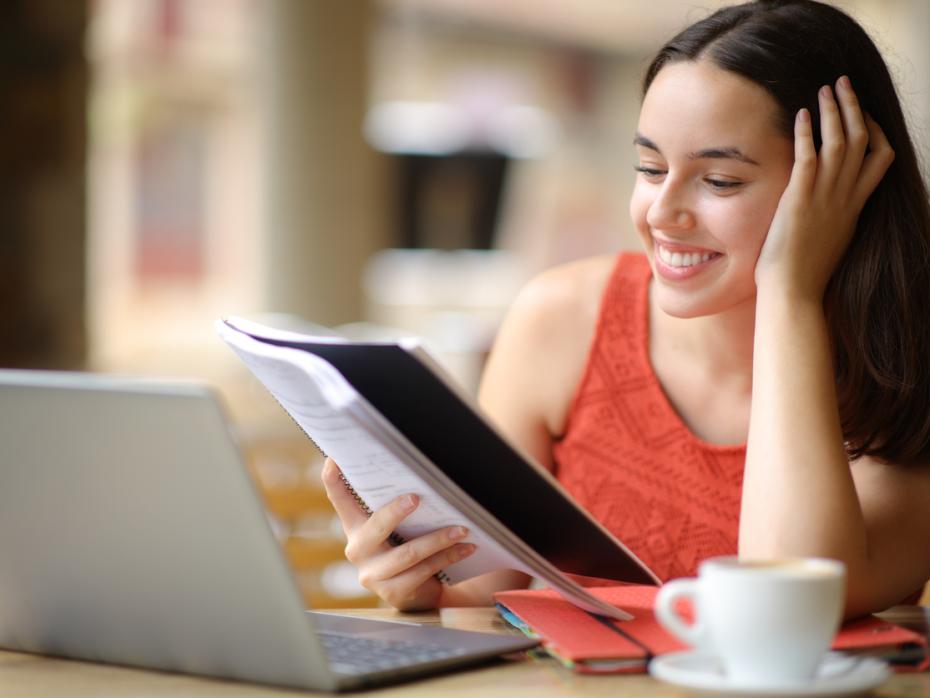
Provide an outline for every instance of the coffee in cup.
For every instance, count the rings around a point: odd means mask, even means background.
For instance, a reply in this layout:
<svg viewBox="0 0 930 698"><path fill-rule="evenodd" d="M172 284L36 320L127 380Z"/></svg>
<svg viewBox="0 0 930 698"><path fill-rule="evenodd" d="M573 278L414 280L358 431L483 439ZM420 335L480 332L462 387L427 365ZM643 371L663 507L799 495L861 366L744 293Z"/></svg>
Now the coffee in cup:
<svg viewBox="0 0 930 698"><path fill-rule="evenodd" d="M770 561L741 560L736 557L710 558L699 565L699 578L673 580L662 587L656 599L655 610L658 620L667 630L695 648L718 656L728 678L747 686L811 680L831 644L842 619L845 596L845 566L839 561L821 558L805 558ZM679 603L687 598L692 601L695 621L689 624L680 613Z"/></svg>

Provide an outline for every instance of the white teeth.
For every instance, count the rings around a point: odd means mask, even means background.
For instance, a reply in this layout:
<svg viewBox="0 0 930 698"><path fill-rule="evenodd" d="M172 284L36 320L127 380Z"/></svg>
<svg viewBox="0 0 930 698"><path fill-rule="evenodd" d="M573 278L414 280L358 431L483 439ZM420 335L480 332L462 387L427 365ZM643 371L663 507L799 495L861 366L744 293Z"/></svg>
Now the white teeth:
<svg viewBox="0 0 930 698"><path fill-rule="evenodd" d="M683 268L692 266L699 263L708 261L713 255L713 253L705 252L687 252L683 253L679 252L673 252L664 246L658 245L658 250L659 256L663 262L672 267Z"/></svg>

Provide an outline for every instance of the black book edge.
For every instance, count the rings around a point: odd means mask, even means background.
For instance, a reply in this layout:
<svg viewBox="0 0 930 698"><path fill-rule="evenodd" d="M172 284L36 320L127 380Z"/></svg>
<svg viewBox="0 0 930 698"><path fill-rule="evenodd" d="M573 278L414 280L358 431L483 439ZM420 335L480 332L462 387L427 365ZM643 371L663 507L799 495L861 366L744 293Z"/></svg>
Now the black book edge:
<svg viewBox="0 0 930 698"><path fill-rule="evenodd" d="M327 357L319 353L321 346L342 347L359 347L374 346L398 349L418 364L437 384L441 386L458 405L458 409L464 409L471 413L492 436L514 452L529 470L565 499L565 493L551 483L552 476L547 472L540 472L540 466L534 465L527 455L514 446L489 423L461 392L458 388L445 377L441 368L427 355L425 361L421 351L412 350L410 346L400 342L357 342L337 337L317 337L288 333L281 337L258 334L264 328L257 326L255 332L240 326L225 318L223 322L233 330L260 342L280 347L306 351L326 361L352 385L364 400L364 393ZM644 578L628 580L636 583L659 584L658 578L640 559L587 512L581 508L568 497L569 504L609 539L618 551L628 558L632 565L640 570ZM415 443L409 442L420 456L420 460L430 464L483 512L487 512L495 524L490 529L500 528L507 531L540 558L548 561L545 555L537 551L520 536L471 495L427 456L420 451ZM371 410L396 430L396 426L375 406L369 405ZM397 432L406 439L402 429ZM272 328L266 328L272 333L277 332Z"/></svg>

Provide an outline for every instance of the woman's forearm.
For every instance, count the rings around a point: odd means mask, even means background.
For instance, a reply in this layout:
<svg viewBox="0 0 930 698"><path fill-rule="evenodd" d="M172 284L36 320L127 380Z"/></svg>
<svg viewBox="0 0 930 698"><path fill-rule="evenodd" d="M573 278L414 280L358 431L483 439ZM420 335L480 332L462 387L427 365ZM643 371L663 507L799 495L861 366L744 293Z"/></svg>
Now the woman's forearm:
<svg viewBox="0 0 930 698"><path fill-rule="evenodd" d="M820 301L793 298L788 293L760 288L758 292L753 367L753 390L741 513L739 552L747 557L826 556L843 560L848 566L851 580L858 578L868 563L866 527L843 444L827 327Z"/></svg>

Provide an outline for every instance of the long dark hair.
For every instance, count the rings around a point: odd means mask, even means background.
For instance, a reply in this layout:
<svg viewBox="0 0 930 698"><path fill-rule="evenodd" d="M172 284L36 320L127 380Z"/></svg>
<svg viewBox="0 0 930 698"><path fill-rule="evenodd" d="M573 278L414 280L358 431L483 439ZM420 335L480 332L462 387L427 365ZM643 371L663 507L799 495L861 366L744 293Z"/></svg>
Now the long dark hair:
<svg viewBox="0 0 930 698"><path fill-rule="evenodd" d="M888 462L906 463L930 461L930 202L892 78L880 53L864 30L849 16L833 6L811 0L759 0L720 10L682 31L664 46L649 65L643 81L643 95L667 63L703 59L765 87L780 106L780 129L792 139L795 113L804 106L811 111L815 137L819 148L818 88L848 74L863 109L882 127L895 154L894 162L862 210L852 241L828 284L823 302L831 338L839 411L848 454L852 460L866 454Z"/></svg>

